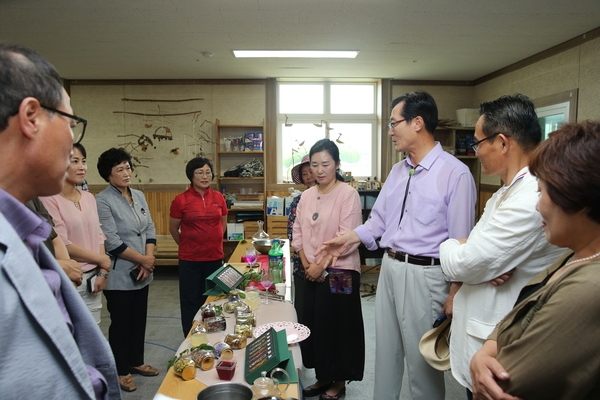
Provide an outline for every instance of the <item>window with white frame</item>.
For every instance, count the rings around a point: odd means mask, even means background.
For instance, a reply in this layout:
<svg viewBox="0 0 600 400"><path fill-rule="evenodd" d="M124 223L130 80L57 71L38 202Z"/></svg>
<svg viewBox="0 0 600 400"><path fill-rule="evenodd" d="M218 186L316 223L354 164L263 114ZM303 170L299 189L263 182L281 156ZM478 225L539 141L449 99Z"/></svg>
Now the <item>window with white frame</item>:
<svg viewBox="0 0 600 400"><path fill-rule="evenodd" d="M312 145L321 138L329 138L339 146L342 171L351 172L354 177L362 179L376 175L378 158L376 153L378 121L377 106L378 82L296 82L280 81L277 86L277 103L278 183L291 183L291 168L300 162L303 156L308 154Z"/></svg>

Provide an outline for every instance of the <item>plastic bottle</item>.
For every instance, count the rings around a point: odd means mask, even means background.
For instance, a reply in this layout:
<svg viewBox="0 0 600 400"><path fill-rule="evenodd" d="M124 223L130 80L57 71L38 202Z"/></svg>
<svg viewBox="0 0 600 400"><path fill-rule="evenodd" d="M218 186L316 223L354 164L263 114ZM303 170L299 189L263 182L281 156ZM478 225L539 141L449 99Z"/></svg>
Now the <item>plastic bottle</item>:
<svg viewBox="0 0 600 400"><path fill-rule="evenodd" d="M274 239L271 248L268 253L268 261L269 271L272 275L272 280L273 284L280 283L284 283L283 268L284 263L283 258L283 252L280 246L280 243L278 239Z"/></svg>

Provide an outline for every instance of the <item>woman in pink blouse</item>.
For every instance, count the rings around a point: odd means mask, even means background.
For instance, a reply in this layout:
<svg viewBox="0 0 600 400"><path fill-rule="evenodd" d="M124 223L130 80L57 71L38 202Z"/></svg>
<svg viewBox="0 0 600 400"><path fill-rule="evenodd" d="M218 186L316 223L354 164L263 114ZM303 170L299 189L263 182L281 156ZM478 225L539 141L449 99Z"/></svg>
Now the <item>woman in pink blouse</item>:
<svg viewBox="0 0 600 400"><path fill-rule="evenodd" d="M360 261L357 244L350 247L337 261L335 267L325 269L314 255L324 242L354 229L363 222L358 191L345 183L339 172L340 161L338 145L328 139L322 139L312 147L309 154L311 169L317 184L304 192L298 205L296 219L293 229L293 246L299 255L306 273L306 288L304 310L305 321L312 334L301 345L304 366L308 368L315 368L317 382L303 390L303 394L307 397L320 395L321 399L339 399L345 392L345 381L363 380L365 351L364 334L360 295Z"/></svg>
<svg viewBox="0 0 600 400"><path fill-rule="evenodd" d="M56 231L65 244L71 258L79 262L83 273L82 283L77 289L98 324L100 321L102 303L100 293L105 287L110 267L110 257L106 255L104 245L105 237L101 230L95 198L90 192L77 190L76 185L83 182L87 169L85 148L80 144L74 144L68 169L66 182L60 194L41 198L41 200L53 219Z"/></svg>

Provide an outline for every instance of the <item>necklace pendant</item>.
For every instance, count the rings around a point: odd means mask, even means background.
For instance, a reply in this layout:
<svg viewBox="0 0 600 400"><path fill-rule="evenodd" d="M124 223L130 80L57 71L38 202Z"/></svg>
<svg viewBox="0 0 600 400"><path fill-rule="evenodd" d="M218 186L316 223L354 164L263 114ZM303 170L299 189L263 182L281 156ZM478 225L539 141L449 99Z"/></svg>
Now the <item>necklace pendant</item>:
<svg viewBox="0 0 600 400"><path fill-rule="evenodd" d="M74 206L79 210L80 209L80 205L76 202L74 202Z"/></svg>
<svg viewBox="0 0 600 400"><path fill-rule="evenodd" d="M315 221L318 219L319 215L318 211L317 213L316 211L312 216L312 220Z"/></svg>

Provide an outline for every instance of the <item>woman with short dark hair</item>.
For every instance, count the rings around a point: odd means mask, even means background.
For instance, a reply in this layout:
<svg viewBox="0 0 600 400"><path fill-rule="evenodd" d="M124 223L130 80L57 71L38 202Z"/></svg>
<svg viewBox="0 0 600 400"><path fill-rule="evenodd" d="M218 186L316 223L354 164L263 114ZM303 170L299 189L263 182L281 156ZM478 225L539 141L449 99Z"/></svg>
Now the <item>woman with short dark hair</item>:
<svg viewBox="0 0 600 400"><path fill-rule="evenodd" d="M529 171L538 178L540 198L536 208L541 215L547 241L557 246L570 249L551 266L533 279L521 292L514 308L500 323L471 361L474 399L600 399L600 342L597 335L600 330L600 181L600 122L587 121L579 124L567 124L555 132L534 151Z"/></svg>
<svg viewBox="0 0 600 400"><path fill-rule="evenodd" d="M155 227L143 192L130 188L132 172L131 157L124 149L111 148L100 155L97 165L99 173L110 185L96 196L99 217L106 240L105 245L107 251L113 258L108 283L104 291L111 320L108 337L115 358L121 389L128 392L136 390L136 386L130 374L139 374L143 376L156 376L160 372L155 368L144 364L144 345L149 288L153 275L155 261L154 252L156 241Z"/></svg>
<svg viewBox="0 0 600 400"><path fill-rule="evenodd" d="M226 227L228 210L223 195L219 192L211 189L210 185L214 177L214 171L211 162L207 159L200 156L189 161L186 167L186 175L190 181L189 189L175 197L171 204L170 211L169 229L172 236L178 245L180 302L182 327L184 336L188 334L192 326L195 315L206 300L205 291L205 280L222 265L224 256L223 247L223 238Z"/></svg>

